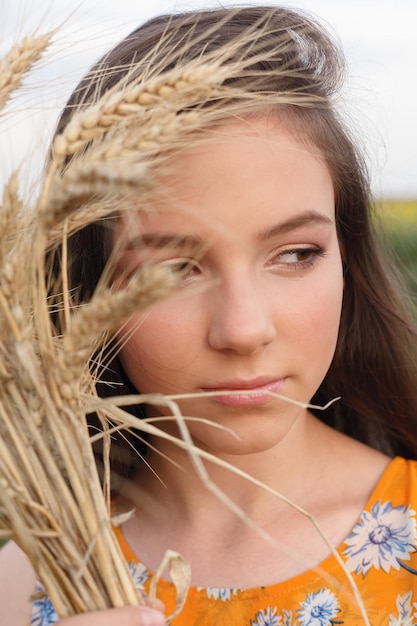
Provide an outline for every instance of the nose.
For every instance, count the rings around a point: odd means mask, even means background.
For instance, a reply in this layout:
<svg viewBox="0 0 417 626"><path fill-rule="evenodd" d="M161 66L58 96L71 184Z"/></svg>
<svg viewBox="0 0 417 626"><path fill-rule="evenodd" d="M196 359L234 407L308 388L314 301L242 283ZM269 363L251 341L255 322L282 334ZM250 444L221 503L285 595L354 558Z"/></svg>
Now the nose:
<svg viewBox="0 0 417 626"><path fill-rule="evenodd" d="M217 287L216 292L211 301L212 313L208 336L209 343L212 348L223 351L228 350L241 355L249 355L254 353L271 342L276 337L276 330L273 317L273 309L271 301L271 295L255 276L249 277L240 276L237 280L224 282Z"/></svg>

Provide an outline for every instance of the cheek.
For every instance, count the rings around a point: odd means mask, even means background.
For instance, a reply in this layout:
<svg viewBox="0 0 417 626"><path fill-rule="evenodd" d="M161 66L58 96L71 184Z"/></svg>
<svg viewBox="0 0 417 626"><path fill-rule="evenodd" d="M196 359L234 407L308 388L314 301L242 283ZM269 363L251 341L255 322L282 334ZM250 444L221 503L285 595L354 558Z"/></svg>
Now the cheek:
<svg viewBox="0 0 417 626"><path fill-rule="evenodd" d="M286 319L292 332L293 341L297 342L298 347L302 346L302 350L306 357L327 361L331 360L336 346L339 330L343 296L343 277L341 265L332 259L332 263L325 267L313 277L303 283L293 283L290 293L287 293L286 302L287 302Z"/></svg>
<svg viewBox="0 0 417 626"><path fill-rule="evenodd" d="M313 345L322 346L323 351L327 349L333 356L337 341L339 331L343 297L343 278L341 274L335 276L333 280L324 281L316 287L313 300L310 309L310 315L309 334Z"/></svg>
<svg viewBox="0 0 417 626"><path fill-rule="evenodd" d="M121 347L120 353L121 359L126 369L130 369L146 362L153 361L158 362L163 354L166 359L169 354L167 347L171 345L172 333L172 325L165 319L164 324L158 320L158 316L153 313L146 315L137 315L132 317L125 325L118 335Z"/></svg>
<svg viewBox="0 0 417 626"><path fill-rule="evenodd" d="M178 306L162 305L145 314L134 316L128 321L118 335L121 347L120 354L120 359L127 374L135 386L142 391L149 381L158 381L160 386L162 381L174 378L181 369L189 363L194 363L201 351L201 346L198 341L199 333L192 321L189 309L179 302Z"/></svg>

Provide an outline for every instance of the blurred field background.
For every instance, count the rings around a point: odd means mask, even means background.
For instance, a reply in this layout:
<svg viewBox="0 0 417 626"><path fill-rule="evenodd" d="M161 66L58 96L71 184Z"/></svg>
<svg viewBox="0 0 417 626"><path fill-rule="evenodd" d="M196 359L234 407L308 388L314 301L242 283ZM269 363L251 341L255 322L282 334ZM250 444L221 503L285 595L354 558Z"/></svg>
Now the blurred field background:
<svg viewBox="0 0 417 626"><path fill-rule="evenodd" d="M406 284L417 306L417 198L414 200L384 200L377 204L376 209L382 231L382 235L383 239L392 250L397 264L404 276ZM0 547L5 541L0 539Z"/></svg>
<svg viewBox="0 0 417 626"><path fill-rule="evenodd" d="M392 247L395 260L404 276L408 287L417 304L417 198L406 200L384 200L377 207L377 214L381 216L381 225L384 232L384 240L386 240L388 245Z"/></svg>

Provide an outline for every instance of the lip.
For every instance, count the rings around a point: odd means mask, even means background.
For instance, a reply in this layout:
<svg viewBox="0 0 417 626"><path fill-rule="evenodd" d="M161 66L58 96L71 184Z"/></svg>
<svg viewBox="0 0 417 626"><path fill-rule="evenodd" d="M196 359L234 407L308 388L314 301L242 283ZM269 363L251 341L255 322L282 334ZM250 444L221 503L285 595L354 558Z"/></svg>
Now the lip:
<svg viewBox="0 0 417 626"><path fill-rule="evenodd" d="M260 406L273 400L271 393L281 394L285 384L285 378L279 379L275 379L260 377L249 380L238 380L223 382L211 387L204 387L203 391L212 393L212 400L218 404L234 407L241 407Z"/></svg>

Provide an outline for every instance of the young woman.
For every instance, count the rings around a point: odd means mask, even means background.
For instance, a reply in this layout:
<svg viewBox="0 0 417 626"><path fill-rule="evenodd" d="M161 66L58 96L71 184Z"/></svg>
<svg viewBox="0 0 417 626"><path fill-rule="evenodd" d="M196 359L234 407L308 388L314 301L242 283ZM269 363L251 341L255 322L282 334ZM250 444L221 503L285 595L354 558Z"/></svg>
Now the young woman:
<svg viewBox="0 0 417 626"><path fill-rule="evenodd" d="M89 299L113 249L118 251L111 278L120 289L144 264L157 263L177 275L176 293L147 312L135 314L116 334L119 350L102 375L99 393L108 393L108 381L118 384L122 392L181 394L178 403L195 445L202 451L210 483L222 487L223 501L200 480L187 453L169 440L148 438L144 460L129 458L128 485L115 498L115 510L136 512L116 533L138 586L146 591L166 549L178 550L192 566L192 584L185 607L172 625L325 626L336 624L412 624L417 600L416 457L417 421L416 333L397 279L378 249L371 216L367 175L361 157L334 106L343 60L328 34L312 18L283 8L249 7L158 17L136 30L108 54L81 83L65 109L56 135L64 131L79 108L87 107L125 79L139 82L177 69L216 66L220 76L226 66L231 71L218 83L208 81L200 98L183 83L167 87L186 93L170 124L202 117L209 122L180 130L174 147L155 149L147 136L137 149L155 153L149 161L154 185L145 202L131 200L129 210L116 211L111 224L97 223L73 235L69 242L72 287L81 303ZM46 597L28 606L36 581L22 554L11 544L0 555L0 587L5 591L0 610L3 622L17 626L30 622L36 626L56 623L58 618ZM161 581L157 593L164 606L117 609L61 620L67 626L159 625L173 612L174 590L170 581ZM157 418L168 435L178 436L176 421L166 416L166 408L157 404L145 407L145 416ZM151 118L164 103L160 92L144 114ZM285 502L287 498L315 518L326 538L322 537L309 517ZM340 396L340 400L322 412L314 408ZM251 523L245 522L232 507L241 509ZM65 167L70 168L75 157L68 155ZM266 487L247 481L243 473Z"/></svg>

